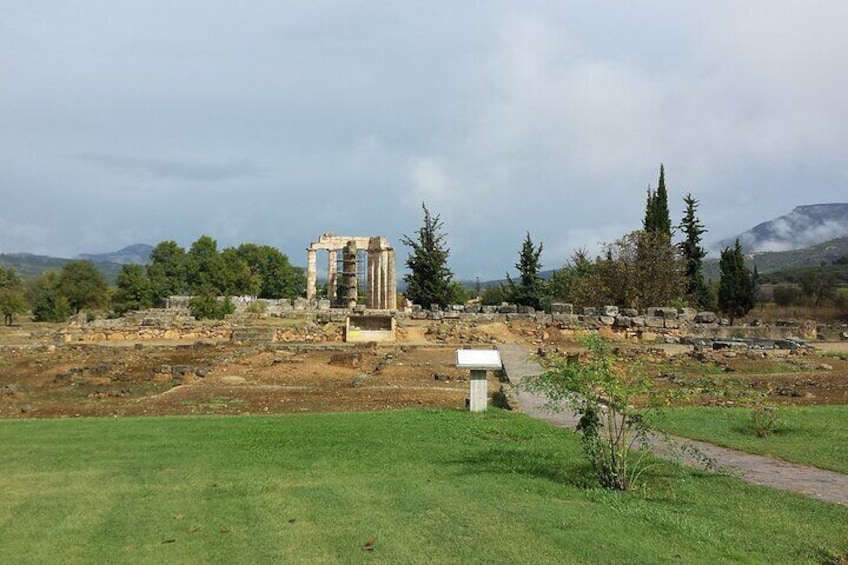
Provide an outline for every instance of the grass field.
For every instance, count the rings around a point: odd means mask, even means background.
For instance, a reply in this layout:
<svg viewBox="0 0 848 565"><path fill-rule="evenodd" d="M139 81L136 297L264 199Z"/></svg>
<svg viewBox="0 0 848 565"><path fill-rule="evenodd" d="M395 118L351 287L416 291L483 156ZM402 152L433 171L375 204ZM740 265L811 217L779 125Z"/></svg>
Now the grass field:
<svg viewBox="0 0 848 565"><path fill-rule="evenodd" d="M645 492L617 493L586 487L592 480L581 458L573 432L555 429L521 415L495 410L484 413L427 411L252 417L209 417L0 421L0 563L640 563L821 563L831 556L848 554L848 508L749 485L730 477L694 472L664 462L657 467Z"/></svg>
<svg viewBox="0 0 848 565"><path fill-rule="evenodd" d="M760 438L751 431L749 422L751 408L699 407L678 408L666 411L660 427L670 433L754 453L841 472L848 473L848 406L831 405L827 406L795 407L780 407L779 414L783 424L775 434Z"/></svg>

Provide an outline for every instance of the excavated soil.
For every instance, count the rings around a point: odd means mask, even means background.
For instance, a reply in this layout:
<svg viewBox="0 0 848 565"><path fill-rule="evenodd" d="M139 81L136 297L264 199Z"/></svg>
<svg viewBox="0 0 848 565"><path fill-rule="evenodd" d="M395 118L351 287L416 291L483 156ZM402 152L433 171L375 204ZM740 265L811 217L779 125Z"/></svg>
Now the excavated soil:
<svg viewBox="0 0 848 565"><path fill-rule="evenodd" d="M0 329L0 418L281 413L382 410L415 407L464 407L468 393L467 373L453 367L457 347L489 348L498 343L519 343L531 351L566 353L579 350L572 331L538 326L529 321L477 324L406 322L399 330L398 343L357 345L338 343L239 345L227 342L186 343L54 344L51 328L35 325ZM793 404L848 404L848 343L819 344L813 352L694 352L691 347L619 344L620 353L640 364L648 374L671 385L680 382L702 386L701 404L733 403L736 399L715 393L726 385L763 392L771 402ZM489 391L494 394L500 387L498 375L489 374Z"/></svg>

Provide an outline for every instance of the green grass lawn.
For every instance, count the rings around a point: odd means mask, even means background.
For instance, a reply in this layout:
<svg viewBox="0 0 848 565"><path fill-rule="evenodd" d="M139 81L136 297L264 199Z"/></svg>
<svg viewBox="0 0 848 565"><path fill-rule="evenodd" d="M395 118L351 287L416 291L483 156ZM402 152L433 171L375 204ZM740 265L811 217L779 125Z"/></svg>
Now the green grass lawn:
<svg viewBox="0 0 848 565"><path fill-rule="evenodd" d="M784 424L778 433L761 438L757 437L750 429L751 408L701 407L688 407L669 410L664 413L660 427L670 433L694 439L699 439L745 451L841 472L848 473L848 406L814 406L810 407L779 407L780 419Z"/></svg>
<svg viewBox="0 0 848 565"><path fill-rule="evenodd" d="M209 417L0 421L0 563L661 563L820 563L829 556L848 554L848 508L747 484L730 477L687 470L668 463L656 468L644 492L616 493L586 487L591 480L572 432L553 428L520 415L492 409L483 415L459 411L428 411L252 417ZM362 548L374 536L373 551Z"/></svg>

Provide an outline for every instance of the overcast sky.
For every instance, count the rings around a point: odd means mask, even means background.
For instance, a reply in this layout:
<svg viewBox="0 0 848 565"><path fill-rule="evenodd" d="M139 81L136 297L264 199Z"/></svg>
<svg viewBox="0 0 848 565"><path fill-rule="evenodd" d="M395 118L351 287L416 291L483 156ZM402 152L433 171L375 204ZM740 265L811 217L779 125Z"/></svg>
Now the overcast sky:
<svg viewBox="0 0 848 565"><path fill-rule="evenodd" d="M807 1L483 2L265 1L213 2L194 0L0 0L0 252L27 252L66 257L173 239L185 247L204 233L216 238L221 248L251 241L279 247L296 264L305 265L305 247L325 231L346 235L386 235L405 258L400 238L420 228L422 201L445 222L452 270L461 278L500 278L515 263L525 233L544 243L543 268L560 267L577 247L593 249L641 226L647 187L656 186L659 164L664 162L673 222L678 223L688 191L701 201L700 215L713 241L729 237L804 204L847 201L848 161L848 1Z"/></svg>

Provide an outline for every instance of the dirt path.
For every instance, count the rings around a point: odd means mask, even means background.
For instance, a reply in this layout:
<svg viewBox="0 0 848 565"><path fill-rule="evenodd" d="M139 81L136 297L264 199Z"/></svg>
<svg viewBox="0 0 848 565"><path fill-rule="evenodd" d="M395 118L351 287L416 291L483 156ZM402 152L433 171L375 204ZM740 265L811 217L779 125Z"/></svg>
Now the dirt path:
<svg viewBox="0 0 848 565"><path fill-rule="evenodd" d="M705 456L714 460L718 466L727 469L751 483L800 493L821 500L848 506L848 475L805 466L716 446L712 444L674 437L672 441L685 442L694 446ZM507 377L513 385L519 385L523 378L540 373L542 368L530 358L530 353L520 345L506 344L498 346ZM534 418L548 422L558 427L574 428L578 418L568 410L558 413L550 412L544 408L545 398L520 389L515 395L521 411ZM658 456L673 457L668 446L657 444L653 450ZM700 461L693 458L685 458L684 463L691 465L701 465Z"/></svg>

